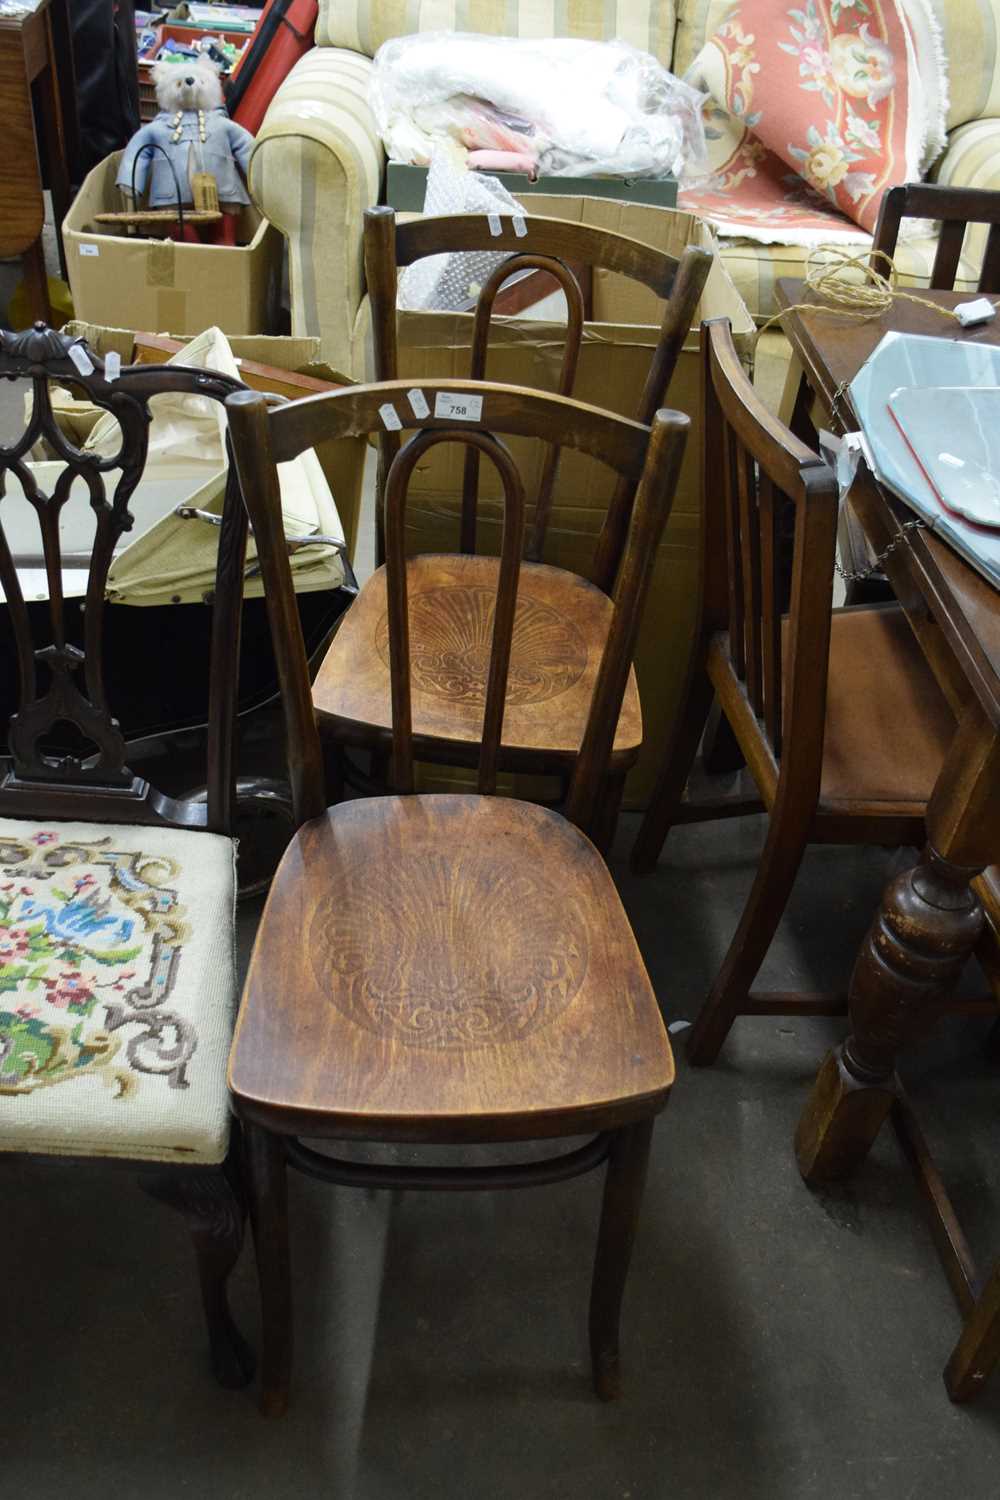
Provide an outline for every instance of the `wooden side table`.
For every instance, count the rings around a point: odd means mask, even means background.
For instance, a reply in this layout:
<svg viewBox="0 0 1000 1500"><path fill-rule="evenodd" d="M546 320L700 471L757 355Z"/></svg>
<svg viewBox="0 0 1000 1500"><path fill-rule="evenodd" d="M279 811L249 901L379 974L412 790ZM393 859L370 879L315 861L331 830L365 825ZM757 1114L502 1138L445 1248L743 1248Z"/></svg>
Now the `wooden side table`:
<svg viewBox="0 0 1000 1500"><path fill-rule="evenodd" d="M42 0L35 12L22 16L0 18L0 97L4 102L4 147L0 170L0 258L21 257L33 318L51 322L42 240L44 217L43 187L51 191L61 265L66 272L60 225L70 202L71 175L79 152L75 84L68 0Z"/></svg>

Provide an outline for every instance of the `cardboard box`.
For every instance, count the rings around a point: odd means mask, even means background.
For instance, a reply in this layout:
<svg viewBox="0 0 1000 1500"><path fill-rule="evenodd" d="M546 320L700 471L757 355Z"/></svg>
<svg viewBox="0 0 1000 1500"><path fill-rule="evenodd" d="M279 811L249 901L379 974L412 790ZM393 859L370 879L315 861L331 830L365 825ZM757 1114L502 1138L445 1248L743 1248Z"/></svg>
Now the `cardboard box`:
<svg viewBox="0 0 1000 1500"><path fill-rule="evenodd" d="M585 195L596 198L609 198L670 208L677 203L677 181L671 178L660 179L616 177L556 177L542 174L533 183L522 173L492 173L515 197L525 194L540 194L552 196L574 196ZM399 211L422 212L425 200L427 168L393 161L387 163L386 188L386 202Z"/></svg>
<svg viewBox="0 0 1000 1500"><path fill-rule="evenodd" d="M120 327L124 322L134 329L175 334L217 326L228 335L267 334L273 326L279 288L283 241L281 235L251 206L243 211L240 236L246 243L233 247L198 245L95 231L94 214L121 207L115 181L121 153L114 153L89 172L65 219L63 233L75 317L93 324Z"/></svg>
<svg viewBox="0 0 1000 1500"><path fill-rule="evenodd" d="M246 384L295 399L316 392L301 381L349 385L350 379L332 370L319 360L320 339L307 337L227 336ZM322 443L315 449L332 493L344 531L349 556L355 557L367 445L363 439L339 438ZM65 325L63 332L84 338L101 357L114 350L124 362L165 362L175 350L171 345L187 341L193 333L168 340L153 336L145 338L130 330L75 321Z"/></svg>
<svg viewBox="0 0 1000 1500"><path fill-rule="evenodd" d="M627 786L626 805L641 806L647 801L679 703L693 628L702 473L700 319L728 316L740 351L749 362L755 327L720 258L715 259L695 323L680 356L666 402L692 417L691 432L673 510L660 548L635 658L644 715L644 748ZM659 330L663 305L649 289L616 274L594 273L594 321L586 323L574 395L581 400L634 416ZM545 560L585 575L614 484L613 471L578 452L562 452ZM600 199L532 198L531 211L615 230L679 256L689 242L715 249L709 228L691 214ZM418 466L410 486L407 516L411 552L456 550L463 452L456 444L436 449ZM490 380L553 390L564 347L565 325L523 317L497 318L491 330L487 375ZM399 314L400 376L454 378L468 373L471 313L404 312ZM491 465L481 464L479 550L498 552L500 532L500 489ZM508 438L530 498L537 488L543 455L540 444ZM357 339L367 339L367 305L360 312Z"/></svg>

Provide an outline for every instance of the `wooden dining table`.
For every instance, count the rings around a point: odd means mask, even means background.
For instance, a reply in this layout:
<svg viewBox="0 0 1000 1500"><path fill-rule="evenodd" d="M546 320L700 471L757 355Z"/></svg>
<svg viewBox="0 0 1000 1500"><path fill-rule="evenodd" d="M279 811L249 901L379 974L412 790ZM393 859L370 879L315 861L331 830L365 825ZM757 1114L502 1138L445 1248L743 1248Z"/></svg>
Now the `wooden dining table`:
<svg viewBox="0 0 1000 1500"><path fill-rule="evenodd" d="M915 517L903 501L877 483L863 462L848 499L853 515L884 572L954 712L957 726L926 811L927 843L913 868L890 880L854 965L849 992L849 1036L824 1060L798 1125L795 1148L800 1171L811 1184L844 1177L863 1161L897 1098L895 1063L911 1039L927 1031L945 1010L959 976L981 937L984 917L974 883L985 867L1000 862L1000 592L931 529L904 526ZM782 279L776 289L783 327L793 349L792 381L802 376L795 418L799 424L810 405L835 434L859 429L846 386L889 330L1000 345L1000 318L970 330L938 312L968 298L968 294L938 291L922 293L934 307L899 299L881 316L851 321L822 305L800 280Z"/></svg>

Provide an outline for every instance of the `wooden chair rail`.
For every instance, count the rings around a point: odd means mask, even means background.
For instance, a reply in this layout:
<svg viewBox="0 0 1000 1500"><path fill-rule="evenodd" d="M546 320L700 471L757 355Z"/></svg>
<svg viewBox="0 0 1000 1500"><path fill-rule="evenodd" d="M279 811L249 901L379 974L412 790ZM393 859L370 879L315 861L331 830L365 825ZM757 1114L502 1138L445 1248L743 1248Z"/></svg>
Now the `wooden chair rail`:
<svg viewBox="0 0 1000 1500"><path fill-rule="evenodd" d="M516 386L477 382L468 379L438 380L395 380L369 386L357 386L291 403L275 413L271 442L276 462L286 462L326 438L385 432L385 419L380 408L393 409L388 422L399 422L399 431L426 430L477 431L550 439L554 427L566 428L561 444L588 453L636 482L642 473L648 430L643 424L577 401ZM436 415L439 397L450 397L467 408L459 430L452 402L447 403L448 415ZM430 410L418 417L410 403L410 393L418 389Z"/></svg>
<svg viewBox="0 0 1000 1500"><path fill-rule="evenodd" d="M485 213L448 216L432 216L396 223L396 263L405 267L418 260L443 251L504 251L575 261L637 279L661 297L669 296L679 260L656 248L614 232L571 221L532 215L519 219L520 234L511 215L499 215L500 232L495 234ZM372 208L367 215L394 218L392 209Z"/></svg>

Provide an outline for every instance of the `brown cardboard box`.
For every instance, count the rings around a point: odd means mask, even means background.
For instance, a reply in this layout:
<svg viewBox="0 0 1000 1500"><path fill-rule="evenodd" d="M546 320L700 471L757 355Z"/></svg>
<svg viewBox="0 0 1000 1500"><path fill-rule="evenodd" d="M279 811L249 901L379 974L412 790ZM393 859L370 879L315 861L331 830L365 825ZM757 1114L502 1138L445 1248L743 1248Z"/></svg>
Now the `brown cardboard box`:
<svg viewBox="0 0 1000 1500"><path fill-rule="evenodd" d="M176 334L216 326L228 335L262 334L270 329L277 300L283 241L279 233L252 206L244 210L240 236L249 242L235 247L189 244L95 232L94 214L120 207L115 178L121 153L114 153L94 168L87 176L63 223L63 232L75 317L94 324Z"/></svg>
<svg viewBox="0 0 1000 1500"><path fill-rule="evenodd" d="M247 373L247 384L293 398L297 395L310 394L280 380L280 373L289 372L330 384L350 384L348 378L333 371L319 360L320 340L308 337L226 336L238 363L266 367L260 372ZM367 445L361 439L341 438L322 443L315 448L339 513L350 557L355 553ZM90 347L103 357L111 351L117 352L124 362L153 362L153 350L135 349L136 332L126 329L96 326L78 320L65 325L63 332L86 339ZM266 371L273 371L277 379L268 379ZM174 351L162 350L164 360ZM177 335L186 341L194 334Z"/></svg>
<svg viewBox="0 0 1000 1500"><path fill-rule="evenodd" d="M680 357L666 403L690 415L692 428L672 514L660 548L636 656L644 719L644 750L627 786L627 806L645 805L678 705L692 632L701 487L701 387L700 330L694 326ZM617 274L595 274L594 321L586 323L574 395L581 400L634 416L659 330L663 305L650 290ZM612 471L581 454L566 451L561 458L545 560L584 574L615 482ZM689 242L715 248L709 229L692 215L657 207L604 200L536 195L531 198L531 212L580 221L622 233L678 256ZM455 550L463 454L456 445L436 448L417 469L409 490L408 523L412 551ZM553 390L564 346L565 326L520 316L493 320L487 369L489 380ZM403 312L399 316L400 376L449 378L467 374L472 314ZM740 351L749 358L755 327L721 260L715 259L697 318L729 317ZM498 551L501 492L490 464L481 465L480 550ZM537 488L543 453L527 440L507 439L519 464L529 498Z"/></svg>

